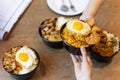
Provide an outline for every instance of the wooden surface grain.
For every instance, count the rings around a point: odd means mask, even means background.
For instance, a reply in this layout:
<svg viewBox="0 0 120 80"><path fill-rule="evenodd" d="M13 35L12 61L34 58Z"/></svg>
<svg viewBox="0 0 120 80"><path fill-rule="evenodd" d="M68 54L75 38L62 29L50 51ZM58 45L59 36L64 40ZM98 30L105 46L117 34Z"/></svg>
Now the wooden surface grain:
<svg viewBox="0 0 120 80"><path fill-rule="evenodd" d="M12 47L22 45L27 45L35 49L39 54L41 59L41 63L40 66L35 73L31 80L75 80L73 66L71 59L68 52L63 48L61 49L54 49L50 48L44 44L38 33L38 29L41 22L46 19L54 17L57 17L62 16L53 12L47 7L46 0L33 0L33 1L29 7L24 13L15 25L12 31L9 36L8 40L4 41L0 41L0 80L14 80L2 67L2 59L4 52ZM113 33L119 37L120 37L120 14L120 0L105 0L105 2L99 11L96 16L97 24L98 25L103 29ZM113 59L111 63L110 64L100 63L94 60L93 61L93 80L120 80L120 53L118 53ZM77 18L80 16L73 16Z"/></svg>

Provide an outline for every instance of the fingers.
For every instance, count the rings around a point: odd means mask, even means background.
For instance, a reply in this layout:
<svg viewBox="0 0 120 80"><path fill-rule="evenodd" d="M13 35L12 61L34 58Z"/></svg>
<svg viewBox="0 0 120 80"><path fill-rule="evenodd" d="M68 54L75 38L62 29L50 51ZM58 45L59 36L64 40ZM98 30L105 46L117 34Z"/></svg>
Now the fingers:
<svg viewBox="0 0 120 80"><path fill-rule="evenodd" d="M88 16L88 17L83 15L83 17L82 15L79 19L83 21L88 23L90 26L94 26L96 22L96 19L93 17Z"/></svg>
<svg viewBox="0 0 120 80"><path fill-rule="evenodd" d="M82 56L82 60L85 61L87 60L87 53L84 47L82 45L80 48Z"/></svg>
<svg viewBox="0 0 120 80"><path fill-rule="evenodd" d="M92 66L92 62L89 56L87 56L87 59L90 65Z"/></svg>
<svg viewBox="0 0 120 80"><path fill-rule="evenodd" d="M71 54L70 55L71 57L74 65L78 62L75 56Z"/></svg>
<svg viewBox="0 0 120 80"><path fill-rule="evenodd" d="M81 62L85 62L86 64L86 62L91 64L89 65L92 65L92 62L90 58L87 54L86 50L84 46L82 46L80 47L81 53L83 55L76 55L70 54L71 57L74 65L77 65L78 63L81 64Z"/></svg>
<svg viewBox="0 0 120 80"><path fill-rule="evenodd" d="M70 54L71 57L74 65L78 64L76 63L81 63L81 58L79 56Z"/></svg>
<svg viewBox="0 0 120 80"><path fill-rule="evenodd" d="M91 61L91 60L89 56L87 56L87 59L90 63Z"/></svg>
<svg viewBox="0 0 120 80"><path fill-rule="evenodd" d="M83 62L87 62L88 63L92 66L92 62L90 58L87 54L86 50L82 45L81 49L80 47L82 56L81 58Z"/></svg>
<svg viewBox="0 0 120 80"><path fill-rule="evenodd" d="M87 20L86 21L90 26L94 26L96 21L95 18L90 18Z"/></svg>

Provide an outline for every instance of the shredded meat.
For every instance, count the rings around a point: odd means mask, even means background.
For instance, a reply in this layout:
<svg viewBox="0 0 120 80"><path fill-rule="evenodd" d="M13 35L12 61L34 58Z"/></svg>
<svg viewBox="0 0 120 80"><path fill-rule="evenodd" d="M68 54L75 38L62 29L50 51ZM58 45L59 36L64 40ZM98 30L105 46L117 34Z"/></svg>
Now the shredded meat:
<svg viewBox="0 0 120 80"><path fill-rule="evenodd" d="M59 41L61 41L60 33L57 29L56 31L56 22L57 18L51 18L49 19L44 21L41 25L42 30L41 30L43 37L50 41L54 42Z"/></svg>
<svg viewBox="0 0 120 80"><path fill-rule="evenodd" d="M114 54L113 49L114 48L110 46L112 45L106 44L99 43L99 44L94 45L92 49L92 50L101 56L108 56L108 57L113 55Z"/></svg>
<svg viewBox="0 0 120 80"><path fill-rule="evenodd" d="M102 32L102 31L99 27L95 25L95 26L92 27L92 32L99 32L97 33Z"/></svg>
<svg viewBox="0 0 120 80"><path fill-rule="evenodd" d="M22 68L20 64L15 60L15 55L16 51L20 49L20 47L16 47L14 48L13 48L6 52L4 56L3 61L2 63L4 68L8 71L13 71L14 74L18 74L18 73Z"/></svg>
<svg viewBox="0 0 120 80"><path fill-rule="evenodd" d="M91 34L89 34L91 35L86 38L86 43L90 45L99 43L101 38L100 36L101 35L95 32Z"/></svg>

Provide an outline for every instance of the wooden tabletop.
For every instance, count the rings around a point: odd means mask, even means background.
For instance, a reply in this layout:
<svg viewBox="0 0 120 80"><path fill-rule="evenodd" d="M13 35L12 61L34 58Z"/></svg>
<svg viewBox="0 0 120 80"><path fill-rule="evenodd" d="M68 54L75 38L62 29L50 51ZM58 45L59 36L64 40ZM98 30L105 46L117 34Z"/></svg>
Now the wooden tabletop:
<svg viewBox="0 0 120 80"><path fill-rule="evenodd" d="M29 7L24 13L15 25L12 31L9 36L8 40L4 41L0 41L0 80L14 80L14 79L10 77L10 76L2 67L2 62L1 62L4 52L13 47L21 45L27 45L35 49L39 54L41 59L41 63L40 66L35 73L31 80L75 80L73 66L73 64L68 52L63 48L61 49L54 49L49 47L44 44L38 33L38 29L41 22L46 19L54 17L57 17L62 16L53 12L47 7L46 0L33 0L33 1ZM120 0L105 0L105 2L104 4L99 11L96 16L97 24L98 25L103 29L115 34L116 35L119 37L120 37L120 14ZM120 53L115 56L110 64L100 63L94 60L93 61L93 80L120 80ZM78 18L80 16L73 16Z"/></svg>

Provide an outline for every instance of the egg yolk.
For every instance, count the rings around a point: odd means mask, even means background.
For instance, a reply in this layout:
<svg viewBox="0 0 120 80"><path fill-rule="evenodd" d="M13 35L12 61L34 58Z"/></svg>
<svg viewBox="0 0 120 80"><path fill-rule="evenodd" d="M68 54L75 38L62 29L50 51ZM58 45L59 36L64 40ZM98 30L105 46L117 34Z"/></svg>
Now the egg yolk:
<svg viewBox="0 0 120 80"><path fill-rule="evenodd" d="M73 28L74 30L78 30L79 31L83 29L83 26L81 22L74 22L73 24Z"/></svg>
<svg viewBox="0 0 120 80"><path fill-rule="evenodd" d="M18 56L21 61L26 62L29 58L27 54L25 53L20 53L19 56Z"/></svg>

